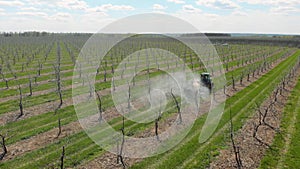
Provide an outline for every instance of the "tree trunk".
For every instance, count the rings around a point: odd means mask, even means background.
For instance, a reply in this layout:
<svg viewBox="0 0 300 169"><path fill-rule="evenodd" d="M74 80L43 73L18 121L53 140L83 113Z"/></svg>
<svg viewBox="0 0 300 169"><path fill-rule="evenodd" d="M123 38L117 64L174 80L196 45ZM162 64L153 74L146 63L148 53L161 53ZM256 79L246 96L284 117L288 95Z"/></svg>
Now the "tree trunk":
<svg viewBox="0 0 300 169"><path fill-rule="evenodd" d="M63 145L62 149L62 153L60 159L60 163L61 161L60 165L60 169L63 169L64 168L64 164L65 152L65 148Z"/></svg>
<svg viewBox="0 0 300 169"><path fill-rule="evenodd" d="M58 122L58 131L57 138L61 135L62 131L61 126L61 119L59 117Z"/></svg>
<svg viewBox="0 0 300 169"><path fill-rule="evenodd" d="M172 88L171 90L171 94L176 105L178 116L179 114L179 124L183 123L182 122L182 119L180 107L178 102L175 96L172 91Z"/></svg>
<svg viewBox="0 0 300 169"><path fill-rule="evenodd" d="M17 117L17 119L18 119L24 115L23 106L23 102L22 91L20 85L19 86L19 105L20 113Z"/></svg>
<svg viewBox="0 0 300 169"><path fill-rule="evenodd" d="M1 143L3 151L1 155L0 153L0 160L4 160L3 159L7 153L7 150L5 142L5 137L2 135L0 135L2 142Z"/></svg>

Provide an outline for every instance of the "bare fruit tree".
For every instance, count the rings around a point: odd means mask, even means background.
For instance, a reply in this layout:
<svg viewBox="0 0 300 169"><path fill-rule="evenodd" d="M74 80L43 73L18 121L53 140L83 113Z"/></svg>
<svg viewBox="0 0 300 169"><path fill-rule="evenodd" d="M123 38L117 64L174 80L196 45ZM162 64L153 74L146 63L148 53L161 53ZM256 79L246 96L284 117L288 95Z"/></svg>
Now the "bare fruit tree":
<svg viewBox="0 0 300 169"><path fill-rule="evenodd" d="M131 97L131 88L129 82L128 85L128 94L127 107L130 113L131 107L130 103Z"/></svg>
<svg viewBox="0 0 300 169"><path fill-rule="evenodd" d="M2 154L0 154L0 160L4 160L3 159L7 153L8 152L6 146L5 141L5 137L4 136L0 134L1 139L1 143L0 143L2 147L2 151L3 150Z"/></svg>
<svg viewBox="0 0 300 169"><path fill-rule="evenodd" d="M232 116L231 109L230 112L230 137L233 149L235 155L236 165L237 163L237 168L240 169L242 168L242 163L240 155L240 147L236 146L236 144L234 140L234 128L233 130L234 126L233 128Z"/></svg>
<svg viewBox="0 0 300 169"><path fill-rule="evenodd" d="M97 96L97 98L99 102L98 106L99 114L99 118L98 119L99 123L101 123L103 119L102 115L103 111L102 106L102 102L101 97L99 93L98 94L96 90L95 92Z"/></svg>
<svg viewBox="0 0 300 169"><path fill-rule="evenodd" d="M62 153L60 159L60 169L63 169L64 168L64 164L65 152L65 148L63 145L62 149Z"/></svg>
<svg viewBox="0 0 300 169"><path fill-rule="evenodd" d="M55 72L56 81L57 87L57 91L59 96L60 102L58 106L55 110L55 113L57 113L57 112L61 107L63 103L62 92L61 77L61 73L60 66L61 60L60 47L59 43L57 43L58 47L57 45L57 62L55 66L55 64L53 65Z"/></svg>
<svg viewBox="0 0 300 169"><path fill-rule="evenodd" d="M32 96L33 95L32 84L32 79L29 75L29 88L30 92L29 96Z"/></svg>
<svg viewBox="0 0 300 169"><path fill-rule="evenodd" d="M0 67L0 74L2 78L2 79L5 83L6 85L6 89L8 89L9 88L8 83L8 81L5 77L3 73L3 70L1 64Z"/></svg>
<svg viewBox="0 0 300 169"><path fill-rule="evenodd" d="M56 137L57 139L59 137L62 132L61 125L61 120L62 119L58 118L58 133Z"/></svg>
<svg viewBox="0 0 300 169"><path fill-rule="evenodd" d="M159 141L158 128L159 127L158 124L160 120L162 115L161 108L161 104L160 102L160 107L157 118L155 120L155 134L158 141Z"/></svg>
<svg viewBox="0 0 300 169"><path fill-rule="evenodd" d="M19 93L19 107L20 113L17 117L17 119L18 119L24 115L23 105L23 101L22 90L20 86L21 85L18 85Z"/></svg>
<svg viewBox="0 0 300 169"><path fill-rule="evenodd" d="M55 113L57 113L57 112L61 107L63 103L62 94L61 78L60 75L60 68L55 66L54 65L55 70L56 80L57 90L59 97L60 102L59 103L58 107L55 109Z"/></svg>
<svg viewBox="0 0 300 169"><path fill-rule="evenodd" d="M124 112L122 109L122 116L123 114L122 121L122 128L120 129L122 134L121 142L121 146L119 152L117 156L117 163L119 164L120 161L121 163L123 168L125 169L126 167L126 165L124 161L123 152L125 141L125 121Z"/></svg>
<svg viewBox="0 0 300 169"><path fill-rule="evenodd" d="M171 88L171 95L176 105L178 116L179 114L179 124L183 123L182 122L182 118L180 106L178 101L174 94L173 93Z"/></svg>
<svg viewBox="0 0 300 169"><path fill-rule="evenodd" d="M55 114L57 113L62 106L63 104L62 92L61 77L61 69L60 71L61 60L60 45L58 41L57 44L57 62L55 66L55 64L53 65L55 72L56 82L57 88L57 92L59 96L59 101L60 101L58 106L55 110ZM62 132L61 125L61 120L59 116L58 121L58 131L57 138L59 137Z"/></svg>
<svg viewBox="0 0 300 169"><path fill-rule="evenodd" d="M254 124L254 130L252 136L252 137L256 139L259 143L268 147L271 148L269 144L265 142L260 138L258 136L259 128L265 126L266 126L276 131L276 130L273 126L269 125L266 121L266 118L269 112L271 105L270 105L262 111L258 104L256 102L256 105L258 113L258 123L254 123L253 126Z"/></svg>
<svg viewBox="0 0 300 169"><path fill-rule="evenodd" d="M233 89L236 90L235 85L235 80L233 76L231 76Z"/></svg>

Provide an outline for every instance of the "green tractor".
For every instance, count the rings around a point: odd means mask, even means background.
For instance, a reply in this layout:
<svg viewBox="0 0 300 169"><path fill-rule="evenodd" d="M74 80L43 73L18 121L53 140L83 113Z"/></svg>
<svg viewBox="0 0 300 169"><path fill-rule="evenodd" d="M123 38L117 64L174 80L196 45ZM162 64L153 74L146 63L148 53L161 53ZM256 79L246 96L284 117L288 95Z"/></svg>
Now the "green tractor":
<svg viewBox="0 0 300 169"><path fill-rule="evenodd" d="M213 83L211 79L211 75L210 74L205 72L206 73L201 73L201 82L204 86L208 87L210 91L211 91L213 87Z"/></svg>

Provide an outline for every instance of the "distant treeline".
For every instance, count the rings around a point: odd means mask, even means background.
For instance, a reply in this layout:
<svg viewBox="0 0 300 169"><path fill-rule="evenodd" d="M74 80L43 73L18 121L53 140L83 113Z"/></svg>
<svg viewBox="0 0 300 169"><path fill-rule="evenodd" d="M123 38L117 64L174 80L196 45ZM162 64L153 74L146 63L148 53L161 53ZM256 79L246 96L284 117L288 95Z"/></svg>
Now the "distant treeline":
<svg viewBox="0 0 300 169"><path fill-rule="evenodd" d="M1 32L1 34L0 35L6 37L18 36L23 37L30 37L35 36L33 37L42 36L49 36L52 34L47 32L29 31L31 32Z"/></svg>
<svg viewBox="0 0 300 169"><path fill-rule="evenodd" d="M29 31L27 32L0 32L0 36L10 37L12 36L29 37L47 36L60 35L75 35L73 36L87 35L87 34L91 35L93 34L87 33L53 33L42 31L44 32L33 31ZM203 33L205 34L199 33L189 33L187 34L183 34L180 36L185 37L194 37L201 36L205 35L209 37L231 37L231 34L219 33Z"/></svg>
<svg viewBox="0 0 300 169"><path fill-rule="evenodd" d="M231 37L231 34L221 33L203 33L205 34L199 33L192 33L188 34L183 34L180 36L185 37L193 37L202 36L204 35L208 37Z"/></svg>
<svg viewBox="0 0 300 169"><path fill-rule="evenodd" d="M17 37L15 36L24 37L32 37L49 36L55 36L60 35L58 36L70 35L77 36L86 35L89 33L53 33L42 31L44 32L33 31L29 31L27 32L2 32L1 31L0 36L9 37L14 37L12 36ZM89 35L91 35L90 33Z"/></svg>
<svg viewBox="0 0 300 169"><path fill-rule="evenodd" d="M50 36L87 36L85 35L91 36L94 34L90 33L55 33L43 31L42 32L36 31L27 31L25 32L0 32L0 36L9 37L31 37ZM185 34L178 34L179 36L184 37L197 37L205 35L205 36L213 38L217 37L222 38L228 38L235 37L228 33L187 33ZM272 35L274 36L269 36L273 38L292 39L300 39L300 35ZM262 36L255 36L255 34L251 37L264 37Z"/></svg>

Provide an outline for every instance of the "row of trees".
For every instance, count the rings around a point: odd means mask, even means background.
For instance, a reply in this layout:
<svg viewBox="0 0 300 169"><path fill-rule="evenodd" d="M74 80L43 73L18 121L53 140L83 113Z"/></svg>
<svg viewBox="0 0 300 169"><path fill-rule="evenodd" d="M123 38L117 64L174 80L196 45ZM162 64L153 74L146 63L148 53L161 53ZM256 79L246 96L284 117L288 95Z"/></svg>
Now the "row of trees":
<svg viewBox="0 0 300 169"><path fill-rule="evenodd" d="M269 60L265 59L259 64L254 64L241 73L239 76L234 76L232 75L230 79L227 83L227 84L231 84L232 87L235 91L236 87L237 82L238 83L243 86L243 82L248 81L250 81L250 77L260 76L262 73L266 72L271 69L272 65L277 62L277 61L285 58L291 55L294 51L290 51L275 59ZM226 94L226 86L224 86L224 94Z"/></svg>
<svg viewBox="0 0 300 169"><path fill-rule="evenodd" d="M272 130L276 133L282 132L275 123L279 123L280 115L281 115L280 111L277 111L277 105L283 105L281 98L287 97L290 91L287 89L287 85L294 79L298 77L297 71L299 70L300 66L300 56L298 61L293 68L291 68L289 72L282 78L278 86L276 86L266 103L262 105L258 103L255 103L256 107L255 109L257 113L254 117L253 127L251 131L251 136L256 140L259 145L265 146L272 149L271 145L267 141L264 132L262 135L261 131L267 129ZM233 124L232 120L231 111L230 112L230 137L234 155L235 157L236 167L239 169L243 168L242 158L240 151L240 146L235 143L234 136Z"/></svg>
<svg viewBox="0 0 300 169"><path fill-rule="evenodd" d="M59 98L60 102L57 108L55 108L55 113L57 113L61 107L63 103L62 96L61 76L60 66L61 64L61 59L60 46L58 41L57 46L57 62L53 65L55 72L56 81L57 87L57 91ZM17 120L23 116L24 114L24 95L22 91L22 88L20 84L18 84L19 102L19 113L16 118ZM3 152L0 156L0 160L2 160L7 153L7 149L5 143L5 136L1 135L0 136L2 140L1 143L3 151ZM25 97L29 97L33 95L33 88L32 79L30 74L28 74L29 81L28 85L29 89L29 94ZM37 74L35 77L35 83L37 86L37 77L41 75L41 71L43 66L39 61L38 66ZM0 74L2 78L4 82L5 80L7 89L9 88L8 84L8 80L4 77L4 75L2 71L2 67L0 67ZM59 127L58 135L57 133L57 139L61 133L61 121L59 117L58 119ZM61 168L63 168L64 151L64 147L63 146L63 151L61 159ZM45 59L46 60L50 51L52 47L49 47ZM15 79L17 78L15 75Z"/></svg>

